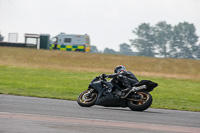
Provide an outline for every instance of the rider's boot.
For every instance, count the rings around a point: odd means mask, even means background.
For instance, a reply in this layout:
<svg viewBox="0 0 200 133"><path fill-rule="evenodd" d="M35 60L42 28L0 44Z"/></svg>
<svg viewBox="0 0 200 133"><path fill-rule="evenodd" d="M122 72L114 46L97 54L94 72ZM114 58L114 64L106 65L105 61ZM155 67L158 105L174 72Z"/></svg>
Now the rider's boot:
<svg viewBox="0 0 200 133"><path fill-rule="evenodd" d="M121 91L123 92L128 92L133 88L130 86L125 89Z"/></svg>
<svg viewBox="0 0 200 133"><path fill-rule="evenodd" d="M127 89L122 90L122 97L123 97L133 88L130 86L126 88Z"/></svg>

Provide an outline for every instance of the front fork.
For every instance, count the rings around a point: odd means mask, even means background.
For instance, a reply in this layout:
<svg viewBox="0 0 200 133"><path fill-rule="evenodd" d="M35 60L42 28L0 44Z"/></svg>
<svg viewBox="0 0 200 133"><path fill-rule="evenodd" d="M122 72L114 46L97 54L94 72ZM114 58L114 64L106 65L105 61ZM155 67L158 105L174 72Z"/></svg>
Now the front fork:
<svg viewBox="0 0 200 133"><path fill-rule="evenodd" d="M94 89L93 88L89 88L91 89L87 89L89 90L86 94L87 97L93 97L94 95L93 96Z"/></svg>

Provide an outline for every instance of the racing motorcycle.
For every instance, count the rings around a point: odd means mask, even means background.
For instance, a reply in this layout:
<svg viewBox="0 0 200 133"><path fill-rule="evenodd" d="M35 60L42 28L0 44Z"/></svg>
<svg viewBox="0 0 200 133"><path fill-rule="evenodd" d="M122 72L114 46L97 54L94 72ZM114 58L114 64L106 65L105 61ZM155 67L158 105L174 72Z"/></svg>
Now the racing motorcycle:
<svg viewBox="0 0 200 133"><path fill-rule="evenodd" d="M79 95L77 101L80 106L85 107L90 107L94 105L99 105L109 107L129 107L131 110L136 111L143 111L147 109L151 106L153 98L149 92L151 92L158 84L153 82L149 80L142 80L138 82L133 85L131 90L125 93L122 88L118 85L112 82L107 80L107 77L102 76L98 76L93 79L90 83L87 90L86 90Z"/></svg>

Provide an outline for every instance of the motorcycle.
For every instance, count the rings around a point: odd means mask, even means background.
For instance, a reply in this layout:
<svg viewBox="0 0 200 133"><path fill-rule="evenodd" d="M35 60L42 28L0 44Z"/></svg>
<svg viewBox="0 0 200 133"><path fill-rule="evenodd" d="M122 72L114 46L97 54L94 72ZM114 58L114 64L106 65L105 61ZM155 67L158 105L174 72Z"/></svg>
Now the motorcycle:
<svg viewBox="0 0 200 133"><path fill-rule="evenodd" d="M131 90L125 93L121 87L116 84L111 82L111 80L107 82L107 77L102 76L98 76L93 79L90 83L87 90L86 90L79 95L77 101L78 104L83 107L90 107L94 105L98 105L108 107L129 107L131 110L136 111L143 111L147 109L151 106L153 99L150 93L149 92L153 91L154 88L158 86L158 84L153 82L149 80L142 80L139 82L133 85Z"/></svg>

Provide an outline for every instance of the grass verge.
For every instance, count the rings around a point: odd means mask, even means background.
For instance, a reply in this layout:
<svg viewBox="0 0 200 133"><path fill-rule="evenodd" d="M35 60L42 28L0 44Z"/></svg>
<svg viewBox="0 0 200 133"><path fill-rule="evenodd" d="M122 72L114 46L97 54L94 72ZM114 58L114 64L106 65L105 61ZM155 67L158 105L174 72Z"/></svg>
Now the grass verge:
<svg viewBox="0 0 200 133"><path fill-rule="evenodd" d="M86 89L90 81L96 76L102 74L97 72L80 72L61 70L57 70L37 68L18 67L8 66L4 65L4 66L0 65L0 93L5 94L9 94L29 96L42 97L63 99L74 100L78 97L79 93ZM200 82L196 80L176 79L170 78L166 78L148 77L140 76L138 80L148 79L158 83L160 85L151 93L154 100L152 106L153 108L157 108L176 109L181 110L200 111Z"/></svg>

